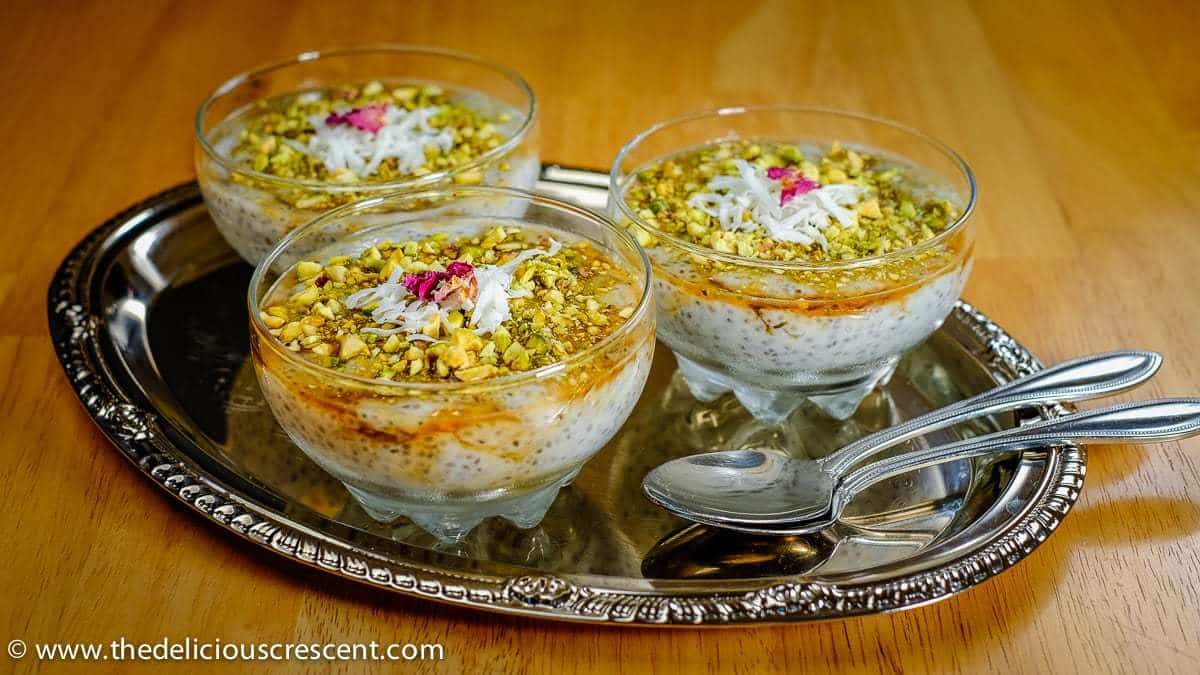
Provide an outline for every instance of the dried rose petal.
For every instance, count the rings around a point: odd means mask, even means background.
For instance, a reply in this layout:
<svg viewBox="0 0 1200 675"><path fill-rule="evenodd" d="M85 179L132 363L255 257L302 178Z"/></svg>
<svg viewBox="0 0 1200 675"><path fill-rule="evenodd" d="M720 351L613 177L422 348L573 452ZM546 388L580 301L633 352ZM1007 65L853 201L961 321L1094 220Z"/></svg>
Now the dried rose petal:
<svg viewBox="0 0 1200 675"><path fill-rule="evenodd" d="M446 272L451 275L457 277L464 277L473 274L474 270L473 266L468 263L460 261L454 261L447 265Z"/></svg>
<svg viewBox="0 0 1200 675"><path fill-rule="evenodd" d="M386 118L387 104L381 103L369 105L363 108L348 113L346 117L348 122L357 128L373 133L377 133L386 123Z"/></svg>
<svg viewBox="0 0 1200 675"><path fill-rule="evenodd" d="M437 277L422 279L418 287L418 291L417 295L421 298L426 300L431 299L440 281Z"/></svg>
<svg viewBox="0 0 1200 675"><path fill-rule="evenodd" d="M406 274L402 282L405 288L422 300L428 301L432 299L434 290L442 278L445 273L437 271L426 271L426 272Z"/></svg>
<svg viewBox="0 0 1200 675"><path fill-rule="evenodd" d="M383 103L376 103L359 108L353 109L344 113L331 113L325 120L326 125L333 126L344 124L372 133L376 133L386 124L386 112L389 104Z"/></svg>
<svg viewBox="0 0 1200 675"><path fill-rule="evenodd" d="M474 301L478 294L478 282L472 271L464 276L451 276L439 286L433 297L434 302L446 309L457 309L461 307L468 301Z"/></svg>
<svg viewBox="0 0 1200 675"><path fill-rule="evenodd" d="M460 261L454 261L448 265L445 271L432 270L419 273L411 273L405 275L402 282L405 288L422 300L439 302L456 291L467 289L473 290L477 285L474 278L474 268L468 263ZM473 297L468 290L460 295L469 299ZM446 289L444 294L441 289Z"/></svg>
<svg viewBox="0 0 1200 675"><path fill-rule="evenodd" d="M772 180L779 180L790 174L793 171L784 167L775 166L767 169L767 177Z"/></svg>
<svg viewBox="0 0 1200 675"><path fill-rule="evenodd" d="M780 197L780 205L785 206L797 196L811 191L820 187L820 184L805 177L796 168L770 167L767 171L767 177L772 180L781 180L783 188Z"/></svg>
<svg viewBox="0 0 1200 675"><path fill-rule="evenodd" d="M780 199L780 206L784 206L797 196L798 189L794 185L789 187L785 187L781 192Z"/></svg>
<svg viewBox="0 0 1200 675"><path fill-rule="evenodd" d="M801 177L796 181L795 186L799 194L803 194L819 188L821 187L820 183L803 177Z"/></svg>

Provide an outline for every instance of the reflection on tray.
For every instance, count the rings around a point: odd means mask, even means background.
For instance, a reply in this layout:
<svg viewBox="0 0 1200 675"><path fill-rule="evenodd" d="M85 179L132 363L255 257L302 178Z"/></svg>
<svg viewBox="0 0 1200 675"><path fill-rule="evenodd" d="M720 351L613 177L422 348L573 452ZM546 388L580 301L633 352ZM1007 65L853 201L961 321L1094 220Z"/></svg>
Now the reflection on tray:
<svg viewBox="0 0 1200 675"><path fill-rule="evenodd" d="M840 523L830 531L788 536L760 536L734 532L693 524L670 533L647 552L642 563L642 575L648 578L671 579L739 579L837 573L861 568L864 563L876 566L905 559L920 551L934 539L935 535L928 532L883 531L863 529L844 523Z"/></svg>

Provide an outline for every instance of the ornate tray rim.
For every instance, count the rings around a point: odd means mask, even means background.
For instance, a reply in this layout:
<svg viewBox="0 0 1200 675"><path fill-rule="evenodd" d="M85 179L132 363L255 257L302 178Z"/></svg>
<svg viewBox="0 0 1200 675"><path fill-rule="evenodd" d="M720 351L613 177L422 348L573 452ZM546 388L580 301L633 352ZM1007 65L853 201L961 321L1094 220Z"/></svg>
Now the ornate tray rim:
<svg viewBox="0 0 1200 675"><path fill-rule="evenodd" d="M49 331L65 374L86 410L108 439L155 484L221 528L289 559L375 588L477 609L557 620L599 623L651 625L713 625L762 624L833 619L906 609L939 601L986 581L1024 559L1056 529L1078 498L1085 472L1086 452L1068 444L1046 450L1047 477L1025 515L991 537L988 543L969 555L934 568L878 583L845 584L797 576L737 583L748 590L732 591L713 581L662 582L597 576L537 574L508 577L448 571L386 558L333 539L249 501L187 460L170 442L157 412L137 405L111 376L103 351L99 317L90 303L91 278L109 237L153 220L156 214L199 199L198 186L191 182L173 187L132 206L103 223L72 248L55 273L48 291ZM1020 374L1042 368L1040 362L1023 346L970 304L960 301L952 316L974 334L991 359ZM542 176L554 182L551 172L586 173L547 167ZM1047 408L1049 417L1065 414L1063 407Z"/></svg>

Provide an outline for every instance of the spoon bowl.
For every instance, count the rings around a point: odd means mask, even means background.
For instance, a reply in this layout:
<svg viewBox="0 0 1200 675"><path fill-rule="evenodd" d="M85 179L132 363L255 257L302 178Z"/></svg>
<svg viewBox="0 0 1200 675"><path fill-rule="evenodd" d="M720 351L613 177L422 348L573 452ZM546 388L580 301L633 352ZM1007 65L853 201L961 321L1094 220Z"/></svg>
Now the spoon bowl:
<svg viewBox="0 0 1200 675"><path fill-rule="evenodd" d="M707 522L742 522L751 519L756 513L786 514L789 520L802 520L817 517L829 511L835 486L834 475L825 469L823 460L797 459L775 450L736 450L698 454L670 461L652 470L643 480L643 490L651 500L676 513L684 512L705 514Z"/></svg>

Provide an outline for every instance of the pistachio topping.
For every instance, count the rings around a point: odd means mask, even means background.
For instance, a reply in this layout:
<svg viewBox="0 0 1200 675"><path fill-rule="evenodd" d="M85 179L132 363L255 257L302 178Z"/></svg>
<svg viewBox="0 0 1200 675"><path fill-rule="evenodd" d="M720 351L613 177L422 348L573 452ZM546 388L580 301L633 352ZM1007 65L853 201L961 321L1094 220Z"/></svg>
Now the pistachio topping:
<svg viewBox="0 0 1200 675"><path fill-rule="evenodd" d="M378 243L353 256L337 256L322 262L308 260L297 263L269 294L260 315L269 332L288 349L317 364L360 377L413 382L476 381L550 365L600 342L632 316L636 299L632 277L589 242L579 241L564 245L549 236L524 229L498 225L477 236L456 236L441 232L420 240Z"/></svg>
<svg viewBox="0 0 1200 675"><path fill-rule="evenodd" d="M795 146L769 141L736 140L711 144L654 163L638 171L626 189L625 201L640 220L652 227L716 251L765 260L826 262L854 260L902 250L932 238L955 222L960 212L950 201L920 186L903 166L883 162L875 156L834 143L824 152L807 155ZM638 230L638 238L646 247L655 244L653 234Z"/></svg>
<svg viewBox="0 0 1200 675"><path fill-rule="evenodd" d="M451 171L470 164L508 139L503 130L513 120L510 113L489 114L465 104L464 98L433 84L386 84L373 82L262 99L239 117L240 125L217 147L243 167L268 176L325 182L340 185L368 184L413 179L435 172ZM265 179L234 172L232 180L270 190L286 202L303 209L325 209L354 198L353 193L336 193L278 187ZM484 180L482 168L457 174L454 179L458 184L478 184Z"/></svg>

